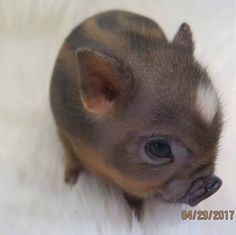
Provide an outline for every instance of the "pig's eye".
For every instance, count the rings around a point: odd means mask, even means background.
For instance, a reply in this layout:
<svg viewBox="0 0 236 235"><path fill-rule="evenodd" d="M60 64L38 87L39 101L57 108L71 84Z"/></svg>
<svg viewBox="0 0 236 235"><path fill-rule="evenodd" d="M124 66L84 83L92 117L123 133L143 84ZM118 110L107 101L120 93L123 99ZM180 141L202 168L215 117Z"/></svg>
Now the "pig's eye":
<svg viewBox="0 0 236 235"><path fill-rule="evenodd" d="M145 147L146 154L151 158L171 158L171 148L169 144L166 140L160 139L154 139L147 143Z"/></svg>

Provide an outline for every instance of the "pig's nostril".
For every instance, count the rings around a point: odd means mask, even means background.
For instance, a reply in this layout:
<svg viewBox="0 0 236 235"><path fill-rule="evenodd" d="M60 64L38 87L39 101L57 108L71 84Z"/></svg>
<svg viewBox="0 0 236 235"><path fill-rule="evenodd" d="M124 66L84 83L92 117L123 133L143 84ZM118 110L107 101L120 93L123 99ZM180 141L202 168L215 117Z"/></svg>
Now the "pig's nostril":
<svg viewBox="0 0 236 235"><path fill-rule="evenodd" d="M221 187L222 183L222 182L218 177L214 176L212 177L208 180L206 185L206 189L208 192L211 191L215 191L219 189Z"/></svg>

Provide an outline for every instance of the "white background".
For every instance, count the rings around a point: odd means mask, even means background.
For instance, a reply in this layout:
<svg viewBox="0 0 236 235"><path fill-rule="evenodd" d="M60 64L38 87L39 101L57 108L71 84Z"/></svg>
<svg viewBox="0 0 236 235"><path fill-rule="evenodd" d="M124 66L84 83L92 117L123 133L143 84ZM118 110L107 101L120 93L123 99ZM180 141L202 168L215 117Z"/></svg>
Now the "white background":
<svg viewBox="0 0 236 235"><path fill-rule="evenodd" d="M62 160L63 150L58 141L48 102L48 92L50 77L58 50L64 38L74 26L87 17L102 10L116 8L129 10L141 13L154 19L160 24L171 41L181 22L188 22L191 26L196 44L196 55L202 64L206 65L221 96L225 115L225 126L221 141L221 145L217 163L217 174L225 181L220 191L194 209L236 210L236 90L235 57L236 53L235 40L235 0L201 0L197 1L181 0L132 1L124 0L115 1L101 0L69 0L65 1L55 0L23 1L0 0L0 231L0 235L31 234L46 234L88 235L93 234L117 235L130 234L137 235L145 234L149 235L160 234L236 234L236 213L233 221L182 221L180 215L181 209L189 207L184 206L164 205L156 200L147 200L143 219L140 223L132 216L121 195L117 190L107 185L88 174L83 174L73 189L63 183L63 167Z"/></svg>

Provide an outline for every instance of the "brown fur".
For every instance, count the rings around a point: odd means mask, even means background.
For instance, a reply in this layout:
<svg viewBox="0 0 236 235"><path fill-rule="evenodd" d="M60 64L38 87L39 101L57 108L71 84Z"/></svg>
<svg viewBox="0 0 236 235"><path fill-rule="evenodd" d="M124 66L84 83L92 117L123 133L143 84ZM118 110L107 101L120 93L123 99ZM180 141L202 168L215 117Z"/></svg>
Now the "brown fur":
<svg viewBox="0 0 236 235"><path fill-rule="evenodd" d="M59 132L63 134L64 144L69 151L67 164L66 175L73 176L76 169L80 172L83 167L109 180L117 185L128 194L142 198L154 195L162 194L174 201L178 199L189 187L191 183L200 177L207 177L212 174L217 151L217 147L222 123L220 105L212 123L205 123L195 106L198 87L200 83L210 87L211 83L205 70L196 61L193 54L194 47L191 31L187 23L181 26L172 43L168 42L161 28L153 21L145 17L133 13L121 11L110 11L91 17L75 28L65 41L58 56L53 73L51 85L51 105ZM174 159L171 164L159 165L152 164L143 159L140 150L143 142L153 136L161 136L174 140L177 147L186 149L186 154Z"/></svg>

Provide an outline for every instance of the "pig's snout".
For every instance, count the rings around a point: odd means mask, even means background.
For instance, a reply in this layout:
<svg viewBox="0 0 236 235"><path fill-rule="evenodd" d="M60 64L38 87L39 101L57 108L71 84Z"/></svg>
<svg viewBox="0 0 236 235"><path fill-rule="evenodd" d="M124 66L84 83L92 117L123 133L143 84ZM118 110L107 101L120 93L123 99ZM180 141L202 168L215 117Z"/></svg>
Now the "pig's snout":
<svg viewBox="0 0 236 235"><path fill-rule="evenodd" d="M185 203L191 206L195 206L202 201L207 198L214 194L222 185L222 181L219 177L215 176L212 176L206 179L200 178L193 182L190 187L188 191L185 194L179 201L183 203Z"/></svg>

